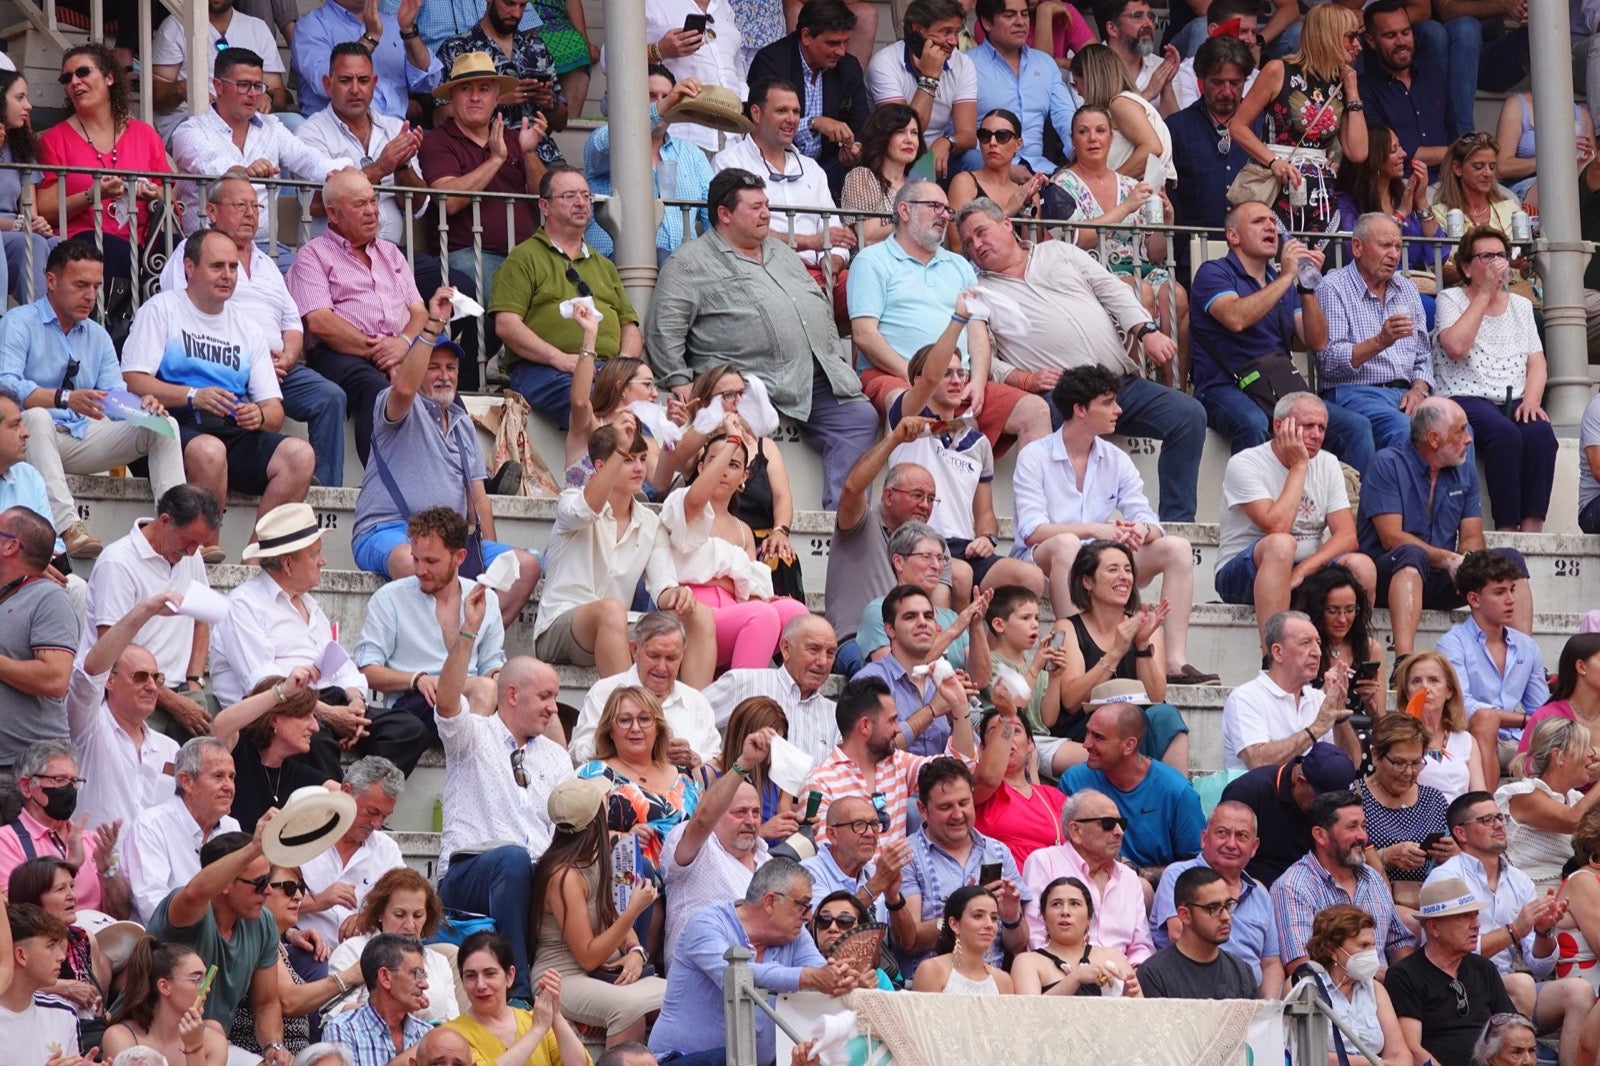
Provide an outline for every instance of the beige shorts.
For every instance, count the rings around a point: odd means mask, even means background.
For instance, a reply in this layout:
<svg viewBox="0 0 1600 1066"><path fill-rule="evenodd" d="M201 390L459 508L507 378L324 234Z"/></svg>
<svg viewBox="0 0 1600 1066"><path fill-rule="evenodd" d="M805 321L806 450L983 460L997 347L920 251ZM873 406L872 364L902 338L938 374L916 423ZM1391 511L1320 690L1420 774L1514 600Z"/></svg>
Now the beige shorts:
<svg viewBox="0 0 1600 1066"><path fill-rule="evenodd" d="M591 668L596 663L593 651L583 648L576 638L573 629L573 624L578 607L557 617L535 640L534 650L538 658L548 663L567 664Z"/></svg>

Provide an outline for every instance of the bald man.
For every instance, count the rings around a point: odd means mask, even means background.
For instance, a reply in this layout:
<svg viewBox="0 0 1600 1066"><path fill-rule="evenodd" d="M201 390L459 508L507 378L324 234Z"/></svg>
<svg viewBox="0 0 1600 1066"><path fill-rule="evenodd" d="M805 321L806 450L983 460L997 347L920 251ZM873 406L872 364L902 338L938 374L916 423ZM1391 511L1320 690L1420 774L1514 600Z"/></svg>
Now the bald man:
<svg viewBox="0 0 1600 1066"><path fill-rule="evenodd" d="M412 1050L414 1066L473 1066L471 1049L466 1039L459 1031L442 1026L430 1030Z"/></svg>
<svg viewBox="0 0 1600 1066"><path fill-rule="evenodd" d="M725 730L733 710L746 699L757 696L771 698L782 707L788 720L787 739L804 750L818 763L840 742L833 700L821 694L839 646L832 625L821 615L807 614L789 620L782 632L778 648L782 664L778 668L729 670L703 691L714 712L718 730Z"/></svg>

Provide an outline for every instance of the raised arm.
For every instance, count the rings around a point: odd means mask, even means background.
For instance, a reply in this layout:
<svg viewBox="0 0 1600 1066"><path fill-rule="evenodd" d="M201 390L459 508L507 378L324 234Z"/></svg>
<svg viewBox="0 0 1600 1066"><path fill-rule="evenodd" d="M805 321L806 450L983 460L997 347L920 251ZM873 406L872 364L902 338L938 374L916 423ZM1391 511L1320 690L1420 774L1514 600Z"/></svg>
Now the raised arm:
<svg viewBox="0 0 1600 1066"><path fill-rule="evenodd" d="M450 299L454 290L448 287L440 287L430 299L427 308L427 319L391 376L392 387L385 402L385 416L389 422L397 422L405 418L423 382L432 353L451 314Z"/></svg>
<svg viewBox="0 0 1600 1066"><path fill-rule="evenodd" d="M761 730L747 736L740 754L711 787L703 793L693 815L678 840L672 860L679 866L686 866L692 863L712 832L717 822L732 804L739 788L757 768L767 764L770 759L769 730Z"/></svg>
<svg viewBox="0 0 1600 1066"><path fill-rule="evenodd" d="M908 443L923 435L931 425L928 419L909 415L902 419L895 429L881 439L858 460L847 476L836 515L837 528L842 529L853 529L864 517L872 484L884 469L894 448L903 443Z"/></svg>
<svg viewBox="0 0 1600 1066"><path fill-rule="evenodd" d="M464 616L460 630L452 635L445 626L442 634L447 648L447 655L440 672L437 688L436 714L444 718L455 718L461 711L461 696L465 685L475 639L483 624L487 608L486 587L478 583L466 596L463 604Z"/></svg>

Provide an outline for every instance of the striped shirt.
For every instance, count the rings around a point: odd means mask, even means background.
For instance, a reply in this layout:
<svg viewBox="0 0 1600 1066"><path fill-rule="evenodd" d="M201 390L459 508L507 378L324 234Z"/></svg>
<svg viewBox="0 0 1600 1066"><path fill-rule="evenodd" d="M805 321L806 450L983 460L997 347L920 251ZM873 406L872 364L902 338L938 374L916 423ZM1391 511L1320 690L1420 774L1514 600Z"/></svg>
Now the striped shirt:
<svg viewBox="0 0 1600 1066"><path fill-rule="evenodd" d="M906 814L911 796L917 790L917 778L922 768L934 758L947 756L960 759L970 768L977 766L975 760L957 751L951 742L939 755L919 756L898 749L874 767L874 780L869 783L854 760L839 746L813 771L804 784L802 792L818 791L823 796L814 823L818 845L827 839L826 813L829 806L836 799L848 796L882 797L889 827L880 835L880 844L888 844L907 837Z"/></svg>
<svg viewBox="0 0 1600 1066"><path fill-rule="evenodd" d="M327 1041L344 1045L351 1054L354 1066L385 1066L395 1058L398 1053L417 1044L430 1029L427 1024L407 1014L402 1027L403 1047L396 1050L388 1023L378 1015L369 1001L358 1009L338 1016L325 1027L323 1034Z"/></svg>
<svg viewBox="0 0 1600 1066"><path fill-rule="evenodd" d="M1393 381L1424 382L1433 389L1432 350L1420 295L1414 283L1398 272L1386 284L1381 297L1373 294L1354 263L1327 274L1316 293L1328 323L1328 345L1315 353L1321 377L1318 386L1324 389L1348 385L1384 385ZM1384 349L1357 368L1351 365L1354 346L1378 335L1389 317L1402 314L1412 317L1413 333Z"/></svg>
<svg viewBox="0 0 1600 1066"><path fill-rule="evenodd" d="M1352 904L1364 910L1374 918L1380 937L1378 947L1386 966L1392 963L1395 951L1417 947L1416 937L1400 921L1392 898L1382 876L1373 869L1364 866L1354 869L1357 885L1353 898L1319 861L1314 850L1289 867L1273 885L1271 892L1278 928L1280 955L1286 965L1306 956L1315 916L1324 909L1337 904Z"/></svg>

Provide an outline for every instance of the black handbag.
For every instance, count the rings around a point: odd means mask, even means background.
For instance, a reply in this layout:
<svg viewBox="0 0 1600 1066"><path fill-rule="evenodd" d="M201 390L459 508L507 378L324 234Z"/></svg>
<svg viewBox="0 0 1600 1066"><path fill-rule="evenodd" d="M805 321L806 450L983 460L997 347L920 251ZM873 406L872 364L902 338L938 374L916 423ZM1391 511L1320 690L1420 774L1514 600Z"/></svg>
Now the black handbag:
<svg viewBox="0 0 1600 1066"><path fill-rule="evenodd" d="M1283 352L1274 352L1248 361L1233 375L1239 389L1259 406L1271 420L1278 401L1284 396L1294 393L1312 391L1288 355Z"/></svg>

